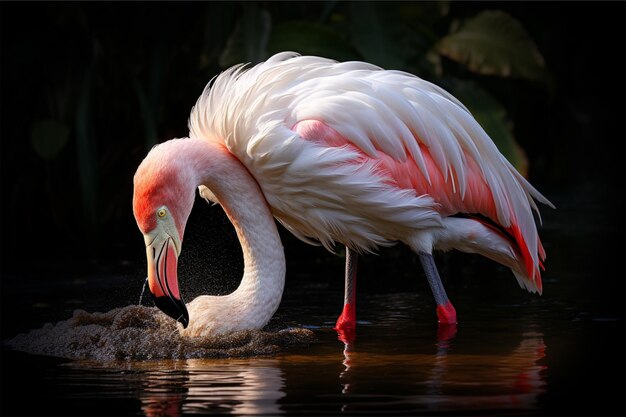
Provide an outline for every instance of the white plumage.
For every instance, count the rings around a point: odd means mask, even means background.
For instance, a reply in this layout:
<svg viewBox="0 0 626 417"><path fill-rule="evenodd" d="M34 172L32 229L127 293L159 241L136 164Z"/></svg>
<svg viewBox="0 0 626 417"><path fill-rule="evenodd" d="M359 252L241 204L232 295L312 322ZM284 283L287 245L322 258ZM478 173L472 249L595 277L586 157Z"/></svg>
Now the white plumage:
<svg viewBox="0 0 626 417"><path fill-rule="evenodd" d="M540 291L534 279L539 267L540 244L532 210L537 210L533 198L545 204L552 205L510 165L466 108L446 91L413 75L398 71L386 71L370 64L359 62L339 63L323 58L281 53L249 69L239 65L222 73L209 84L193 109L189 119L190 137L221 143L244 164L259 184L274 216L292 233L307 242L318 241L331 251L336 241L360 251L372 251L378 246L403 241L416 251L431 253L434 246L443 249L453 248L485 254L478 249L468 250L467 243L450 240L468 238L462 222L454 222L461 229L450 234L441 218L469 209L439 202L433 194L419 194L413 189L389 187L389 180L375 165L382 153L401 164L411 158L429 183L433 172L428 169L422 149L427 149L430 157L462 202L465 198L468 187L468 157L473 160L490 191L497 218L492 219L505 228L517 224L532 260L533 274L524 273L522 258L504 241L502 251L515 254L506 265L511 267L521 285L532 291ZM327 146L299 135L293 126L304 120L318 120L333 129L354 146ZM202 190L204 196L212 197L207 190Z"/></svg>

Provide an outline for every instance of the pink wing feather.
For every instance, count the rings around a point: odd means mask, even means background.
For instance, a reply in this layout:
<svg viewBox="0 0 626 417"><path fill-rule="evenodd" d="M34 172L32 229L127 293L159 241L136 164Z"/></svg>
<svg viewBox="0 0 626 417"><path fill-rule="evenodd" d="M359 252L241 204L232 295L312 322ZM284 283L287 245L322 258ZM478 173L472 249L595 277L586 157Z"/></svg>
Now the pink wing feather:
<svg viewBox="0 0 626 417"><path fill-rule="evenodd" d="M457 189L460 185L459 175L451 166L446 177L426 146L416 135L415 139L419 147L422 165L422 170L413 157L402 160L395 159L376 147L377 154L375 158L364 152L330 126L319 120L302 120L291 128L303 138L331 147L347 147L361 154L361 159L353 162L361 164L374 160L377 171L386 178L390 186L415 190L418 195L429 194L439 205L439 211L442 217L459 213L475 213L487 217L501 226L507 234L480 219L476 219L512 242L521 256L528 277L540 292L542 287L539 267L545 258L545 252L539 239L537 239L537 250L540 262L536 265L527 243L516 220L515 210L510 209L511 225L505 228L498 220L498 212L492 191L487 183L479 166L473 157L464 152L462 157L465 164L463 172L464 194L459 193Z"/></svg>
<svg viewBox="0 0 626 417"><path fill-rule="evenodd" d="M334 236L327 224L349 214L332 211L335 195L326 194L327 201L320 201L335 217L312 218L316 213L313 204L304 219L297 210L291 210L289 194L297 195L311 175L317 175L316 169L330 166L332 158L348 155L370 166L398 190L415 190L416 196L425 195L434 200L442 217L459 213L480 214L498 226L493 228L510 241L518 253L525 272L524 283L529 290L541 290L540 269L545 252L539 239L532 211L539 212L535 200L553 207L503 156L463 104L443 89L414 75L398 71L388 71L364 62L337 62L322 58L283 52L249 69L235 67L223 73L209 85L199 100L190 118L190 135L221 142L245 164L258 181L279 219L299 237L315 236L326 246ZM314 155L305 154L294 135L310 142L317 142L324 149L336 151L323 153L325 160L317 164ZM429 200L409 201L404 193L398 193L403 199L395 208L407 219L410 205L424 206ZM384 238L361 222L360 242L367 247L366 235L380 244ZM337 193L344 189L333 183L327 186ZM370 193L366 196L372 204L377 202ZM310 170L296 169L304 163ZM427 210L419 215L429 220ZM334 228L341 230L341 221ZM315 190L324 195L325 189Z"/></svg>

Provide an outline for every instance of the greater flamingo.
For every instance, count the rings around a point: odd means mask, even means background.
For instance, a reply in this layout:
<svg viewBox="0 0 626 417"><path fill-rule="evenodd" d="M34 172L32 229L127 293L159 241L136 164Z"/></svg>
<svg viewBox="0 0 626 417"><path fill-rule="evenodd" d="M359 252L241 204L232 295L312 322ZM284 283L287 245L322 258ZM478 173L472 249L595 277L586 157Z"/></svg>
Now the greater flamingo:
<svg viewBox="0 0 626 417"><path fill-rule="evenodd" d="M433 250L457 250L480 254L510 268L522 289L542 293L540 270L545 256L532 211L539 212L534 200L554 207L507 161L462 103L440 87L405 72L390 71L362 62L343 62L284 52L248 69L240 65L226 70L209 83L189 115L190 138L174 139L155 146L141 163L134 177L133 210L147 248L149 287L158 308L183 324L182 332L191 336L224 334L231 331L264 327L276 311L282 296L286 269L283 249L274 218L302 241L321 244L332 252L335 242L346 246L346 289L344 309L335 326L341 331L355 328L355 291L357 254L402 241L418 254L435 299L439 323L456 323L456 312L446 294L432 255ZM185 226L193 204L196 186L204 199L221 205L237 231L244 257L244 274L238 289L226 296L198 296L186 306L179 292L177 267Z"/></svg>

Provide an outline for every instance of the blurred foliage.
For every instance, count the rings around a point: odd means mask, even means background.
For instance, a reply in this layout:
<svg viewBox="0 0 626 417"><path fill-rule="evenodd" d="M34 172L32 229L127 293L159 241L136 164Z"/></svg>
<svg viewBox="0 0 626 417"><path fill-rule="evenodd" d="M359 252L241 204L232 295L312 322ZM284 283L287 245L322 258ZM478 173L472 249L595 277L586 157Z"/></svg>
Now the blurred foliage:
<svg viewBox="0 0 626 417"><path fill-rule="evenodd" d="M3 4L3 55L11 57L3 65L3 96L12 98L12 106L29 110L14 113L9 125L3 125L3 178L12 180L3 184L4 204L22 211L21 215L36 222L12 226L11 235L41 233L37 225L45 224L48 233L94 254L105 246L111 251L135 230L131 207L132 177L138 164L155 143L187 134L186 123L189 111L206 83L227 66L243 62L256 63L279 51L289 50L341 60L364 60L385 68L408 71L445 87L466 104L511 162L526 174L529 162L516 140L515 126L506 106L491 91L505 95L509 88L491 80L536 82L534 89L545 89L550 81L540 52L520 22L503 11L468 12L447 2L327 2L229 2L144 4L140 3L48 3L33 5ZM30 31L15 30L27 21ZM30 193L33 184L40 184L38 193ZM30 140L20 140L25 132L30 132Z"/></svg>
<svg viewBox="0 0 626 417"><path fill-rule="evenodd" d="M534 43L520 23L504 12L498 11L485 11L470 19L465 20L461 25L456 21L449 34L440 39L435 46L437 52L466 66L472 71L483 74L532 79L541 78L544 74L544 60Z"/></svg>

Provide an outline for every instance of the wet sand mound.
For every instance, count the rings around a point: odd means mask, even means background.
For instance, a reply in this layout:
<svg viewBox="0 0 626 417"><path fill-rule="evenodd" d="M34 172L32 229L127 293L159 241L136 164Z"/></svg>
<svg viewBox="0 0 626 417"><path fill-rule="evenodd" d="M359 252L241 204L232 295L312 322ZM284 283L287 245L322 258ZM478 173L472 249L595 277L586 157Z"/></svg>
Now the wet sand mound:
<svg viewBox="0 0 626 417"><path fill-rule="evenodd" d="M180 336L175 322L154 307L134 306L120 307L105 313L89 313L83 310L76 310L72 318L53 324L47 323L44 327L19 335L7 342L8 347L30 353L77 359L92 359L104 361L117 360L174 359L242 357L274 354L292 346L309 344L315 340L315 334L310 330L298 328L289 328L275 331L253 330L238 332L226 336L189 338Z"/></svg>

